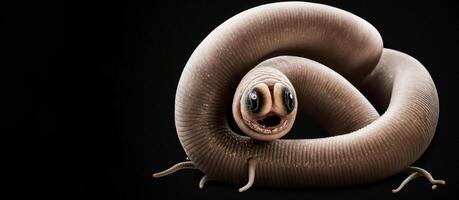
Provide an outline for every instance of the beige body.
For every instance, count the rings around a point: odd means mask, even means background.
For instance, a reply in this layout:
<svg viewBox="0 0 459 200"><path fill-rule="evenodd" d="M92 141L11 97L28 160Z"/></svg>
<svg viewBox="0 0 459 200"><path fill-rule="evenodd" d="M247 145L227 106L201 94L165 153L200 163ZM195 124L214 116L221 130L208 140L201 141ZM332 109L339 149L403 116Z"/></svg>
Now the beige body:
<svg viewBox="0 0 459 200"><path fill-rule="evenodd" d="M374 27L362 19L348 12L324 5L298 2L290 2L264 5L243 12L226 21L209 34L196 49L185 66L178 85L176 96L175 119L178 136L185 152L195 166L213 180L236 183L243 183L248 181L248 160L256 160L255 185L288 187L295 186L336 186L365 183L382 179L402 171L422 155L428 146L435 132L439 111L437 92L429 73L418 61L403 53L383 48L381 36ZM317 139L281 139L265 142L236 134L229 128L226 117L233 100L237 98L239 81L257 65L256 69L277 70L285 74L295 89L298 100L298 112L304 112L320 123L331 136ZM380 116L365 96L376 106L386 111Z"/></svg>

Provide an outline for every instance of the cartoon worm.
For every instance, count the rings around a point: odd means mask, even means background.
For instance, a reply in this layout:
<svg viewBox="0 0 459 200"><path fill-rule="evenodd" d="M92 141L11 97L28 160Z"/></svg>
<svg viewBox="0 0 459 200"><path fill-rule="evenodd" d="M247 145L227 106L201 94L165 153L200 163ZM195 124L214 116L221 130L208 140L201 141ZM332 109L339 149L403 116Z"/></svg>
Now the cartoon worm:
<svg viewBox="0 0 459 200"><path fill-rule="evenodd" d="M215 29L203 40L190 57L181 75L175 98L175 123L179 139L189 159L153 176L161 177L186 168L198 169L206 174L199 183L200 189L208 179L245 185L239 191L245 191L253 185L285 187L328 187L367 183L383 179L403 171L411 173L394 192L398 192L409 181L422 175L432 183L432 190L446 182L434 179L425 169L409 166L420 157L429 145L435 132L439 114L439 104L436 88L427 70L418 61L406 54L393 50L383 48L382 38L374 27L366 21L346 11L325 5L301 2L284 2L264 5L247 10L229 19ZM297 112L302 112L319 123L330 137L311 139L281 139L293 126ZM230 110L237 125L247 136L240 135L230 128L227 114ZM382 111L380 116L375 107Z"/></svg>

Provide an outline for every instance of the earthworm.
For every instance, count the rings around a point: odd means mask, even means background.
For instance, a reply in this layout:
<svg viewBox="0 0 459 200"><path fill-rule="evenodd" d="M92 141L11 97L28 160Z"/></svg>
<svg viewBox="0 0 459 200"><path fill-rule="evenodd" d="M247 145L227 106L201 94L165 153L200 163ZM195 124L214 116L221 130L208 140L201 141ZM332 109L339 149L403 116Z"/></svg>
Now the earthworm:
<svg viewBox="0 0 459 200"><path fill-rule="evenodd" d="M374 26L359 17L344 10L320 4L301 2L284 2L263 5L245 11L229 19L212 31L197 47L185 65L178 84L175 99L175 121L178 137L189 160L153 176L159 177L183 168L197 168L205 174L198 185L201 189L208 180L246 185L238 191L245 191L253 185L276 187L328 187L361 184L377 181L407 170L413 172L394 192L398 192L404 185L417 176L426 176L432 184L445 184L440 180L434 180L426 170L409 166L420 157L429 145L434 135L439 115L438 95L432 78L420 62L408 55L398 51L384 48L382 38ZM297 112L301 112L318 122L327 133L328 137L309 139L282 139L294 125ZM229 126L230 112L238 127L246 136L238 134Z"/></svg>

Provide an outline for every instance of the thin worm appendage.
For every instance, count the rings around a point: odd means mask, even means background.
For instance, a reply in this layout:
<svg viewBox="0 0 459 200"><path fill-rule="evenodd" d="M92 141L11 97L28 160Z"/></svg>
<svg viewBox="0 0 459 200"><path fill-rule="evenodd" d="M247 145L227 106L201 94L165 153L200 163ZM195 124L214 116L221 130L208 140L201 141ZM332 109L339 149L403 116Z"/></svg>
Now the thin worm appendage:
<svg viewBox="0 0 459 200"><path fill-rule="evenodd" d="M437 184L445 185L446 182L443 180L437 180L433 179L432 175L424 169L418 167L414 167L412 166L408 168L411 170L416 171L420 173L428 179L431 183L432 184L436 185Z"/></svg>
<svg viewBox="0 0 459 200"><path fill-rule="evenodd" d="M204 175L200 180L199 184L199 188L202 189L203 189L204 186L206 182L210 180L208 176L209 175Z"/></svg>
<svg viewBox="0 0 459 200"><path fill-rule="evenodd" d="M392 193L396 193L400 191L404 186L412 180L416 178L421 176L422 175L418 172L414 172L412 173L400 184L398 188L392 190Z"/></svg>
<svg viewBox="0 0 459 200"><path fill-rule="evenodd" d="M192 161L184 161L186 162L181 162L176 164L168 169L164 170L164 171L153 174L153 177L156 178L157 178L169 175L179 170L186 169L196 169Z"/></svg>
<svg viewBox="0 0 459 200"><path fill-rule="evenodd" d="M239 192L243 192L247 190L253 185L255 176L255 172L257 161L254 159L250 159L248 162L248 183L244 186L239 189Z"/></svg>
<svg viewBox="0 0 459 200"><path fill-rule="evenodd" d="M430 182L432 184L432 190L436 189L437 188L437 184L445 185L445 181L443 180L435 180L430 173L423 169L422 168L410 166L410 167L407 168L407 171L412 171L412 173L402 182L398 188L392 190L393 193L397 193L398 192L408 183L412 180L418 177L423 176L427 178Z"/></svg>

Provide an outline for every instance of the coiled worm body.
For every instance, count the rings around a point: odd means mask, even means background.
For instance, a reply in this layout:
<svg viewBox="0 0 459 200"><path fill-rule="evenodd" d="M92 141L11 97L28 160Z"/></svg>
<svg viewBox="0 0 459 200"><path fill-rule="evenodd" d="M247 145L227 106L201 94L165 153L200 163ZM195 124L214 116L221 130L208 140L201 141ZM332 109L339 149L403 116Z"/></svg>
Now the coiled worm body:
<svg viewBox="0 0 459 200"><path fill-rule="evenodd" d="M432 178L426 171L409 166L421 156L434 136L439 114L439 106L436 88L427 70L417 60L401 52L383 48L382 38L376 29L366 21L348 12L325 5L301 2L285 2L263 5L247 10L229 19L212 31L193 52L183 71L177 88L175 106L175 119L178 136L185 151L190 160L181 165L185 168L197 168L207 175L201 180L200 187L210 180L244 184L243 191L253 185L287 187L327 187L367 183L380 180L405 170L415 172L408 179L421 175L428 176L433 184L445 184ZM297 112L302 112L316 120L330 136L314 139L281 139L293 126ZM229 126L227 120L229 107L238 126L247 136L237 135ZM179 170L181 166L175 166L168 173L154 174L155 178ZM385 111L378 114L375 107Z"/></svg>

